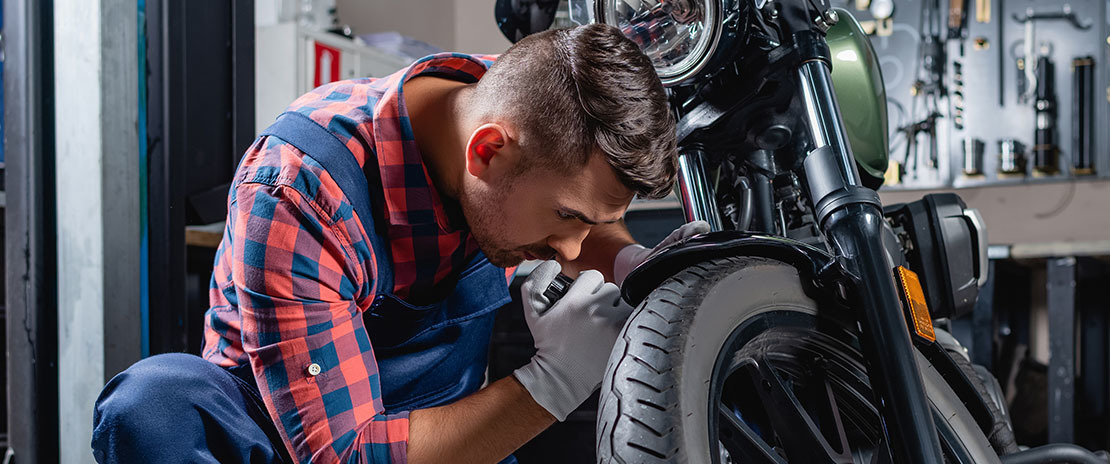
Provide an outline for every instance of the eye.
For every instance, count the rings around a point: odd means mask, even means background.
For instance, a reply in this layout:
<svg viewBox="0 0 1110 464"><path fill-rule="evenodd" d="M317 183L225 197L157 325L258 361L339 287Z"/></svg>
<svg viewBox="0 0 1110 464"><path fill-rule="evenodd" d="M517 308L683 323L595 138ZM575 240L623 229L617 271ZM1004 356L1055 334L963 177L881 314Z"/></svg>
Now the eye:
<svg viewBox="0 0 1110 464"><path fill-rule="evenodd" d="M563 220L573 219L575 216L571 214L569 214L561 210L556 210L556 213L559 218Z"/></svg>

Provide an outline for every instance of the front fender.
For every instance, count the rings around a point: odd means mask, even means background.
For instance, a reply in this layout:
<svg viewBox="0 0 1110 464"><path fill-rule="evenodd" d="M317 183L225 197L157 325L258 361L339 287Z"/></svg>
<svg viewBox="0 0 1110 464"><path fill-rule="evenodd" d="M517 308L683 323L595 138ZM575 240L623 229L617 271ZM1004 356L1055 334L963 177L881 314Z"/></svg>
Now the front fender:
<svg viewBox="0 0 1110 464"><path fill-rule="evenodd" d="M839 268L834 257L822 250L798 241L784 238L736 231L719 231L695 236L671 246L652 256L628 275L622 286L622 298L631 305L638 306L650 293L667 279L690 266L709 259L738 256L750 256L774 259L795 266L803 277L809 279L819 287L824 287L823 283L834 279Z"/></svg>

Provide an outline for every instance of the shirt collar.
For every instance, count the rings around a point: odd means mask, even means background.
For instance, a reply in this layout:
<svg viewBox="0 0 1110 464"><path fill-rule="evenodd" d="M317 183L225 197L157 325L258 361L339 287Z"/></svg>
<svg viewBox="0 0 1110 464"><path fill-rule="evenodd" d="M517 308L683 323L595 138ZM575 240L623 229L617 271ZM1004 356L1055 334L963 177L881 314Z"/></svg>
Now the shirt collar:
<svg viewBox="0 0 1110 464"><path fill-rule="evenodd" d="M418 225L435 223L444 231L458 230L459 226L453 225L445 209L443 201L433 183L414 139L413 132L403 97L403 84L414 77L425 75L433 75L468 83L477 82L488 68L487 62L473 56L454 53L441 53L420 59L405 69L385 78L385 90L375 108L373 119L374 139L386 206L388 222L393 225Z"/></svg>

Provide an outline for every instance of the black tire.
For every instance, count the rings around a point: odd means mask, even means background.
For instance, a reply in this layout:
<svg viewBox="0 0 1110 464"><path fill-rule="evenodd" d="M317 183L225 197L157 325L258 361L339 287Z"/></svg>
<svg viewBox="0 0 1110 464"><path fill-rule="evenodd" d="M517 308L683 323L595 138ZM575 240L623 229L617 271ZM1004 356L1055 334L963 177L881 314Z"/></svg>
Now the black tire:
<svg viewBox="0 0 1110 464"><path fill-rule="evenodd" d="M719 353L744 323L743 332L779 330L768 318L803 319L820 322L792 333L801 345L806 337L825 337L829 333L855 326L848 317L833 310L818 311L818 304L805 294L797 269L782 262L755 257L730 257L711 260L688 268L662 284L638 307L624 327L612 351L601 389L596 436L598 463L720 463L716 437L710 440L711 416L710 405L721 399L719 392L711 399L710 386L720 368ZM986 439L958 398L920 353L918 363L938 424L960 443L946 444L966 451L974 462L999 462ZM862 373L864 362L857 349L842 343L843 356L831 370ZM865 374L854 388L862 391L847 401L871 397ZM866 411L853 418L847 410L845 423L866 423Z"/></svg>
<svg viewBox="0 0 1110 464"><path fill-rule="evenodd" d="M951 358L969 380L979 396L985 399L984 403L991 415L993 423L988 434L988 441L999 455L1005 455L1015 453L1020 451L1015 439L1013 429L1005 412L1001 409L994 399L987 382L998 382L992 377L986 377L967 359L961 353L949 352ZM984 375L991 376L988 370Z"/></svg>

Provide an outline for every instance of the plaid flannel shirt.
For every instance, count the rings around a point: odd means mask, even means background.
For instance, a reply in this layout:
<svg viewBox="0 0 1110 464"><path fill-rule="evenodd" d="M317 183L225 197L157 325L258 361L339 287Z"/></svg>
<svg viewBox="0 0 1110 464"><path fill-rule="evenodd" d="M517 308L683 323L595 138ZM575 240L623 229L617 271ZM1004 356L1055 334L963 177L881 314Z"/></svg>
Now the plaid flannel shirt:
<svg viewBox="0 0 1110 464"><path fill-rule="evenodd" d="M361 463L406 462L408 413L384 415L378 367L362 316L375 299L376 264L367 233L341 189L315 160L276 137L260 137L247 151L232 184L226 230L217 254L210 289L210 308L205 315L205 341L202 354L208 361L227 367L250 362L264 402L294 460L304 463L356 462ZM475 83L494 61L492 56L441 54L427 57L390 76L378 79L360 79L327 84L299 98L286 110L303 113L334 133L353 153L361 166L377 154L384 205L375 205L374 222L385 223L395 279L393 293L401 298L422 294L465 266L478 247L466 229L452 227L415 143L401 91L403 82L418 75L428 74ZM316 376L308 371L313 363L321 368Z"/></svg>

